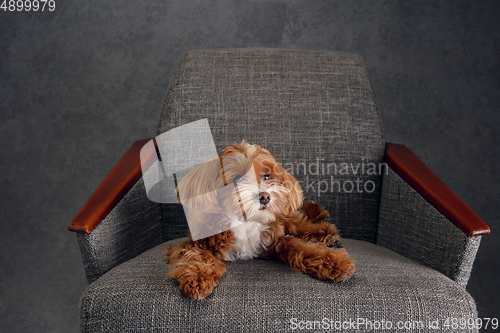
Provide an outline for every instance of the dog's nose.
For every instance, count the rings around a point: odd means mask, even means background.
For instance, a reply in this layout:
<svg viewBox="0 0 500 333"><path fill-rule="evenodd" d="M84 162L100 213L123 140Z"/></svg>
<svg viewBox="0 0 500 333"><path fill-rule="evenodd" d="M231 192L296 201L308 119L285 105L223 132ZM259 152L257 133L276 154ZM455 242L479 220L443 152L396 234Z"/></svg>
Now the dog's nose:
<svg viewBox="0 0 500 333"><path fill-rule="evenodd" d="M270 194L266 192L260 192L259 195L259 200L261 204L265 204L269 203L270 199Z"/></svg>

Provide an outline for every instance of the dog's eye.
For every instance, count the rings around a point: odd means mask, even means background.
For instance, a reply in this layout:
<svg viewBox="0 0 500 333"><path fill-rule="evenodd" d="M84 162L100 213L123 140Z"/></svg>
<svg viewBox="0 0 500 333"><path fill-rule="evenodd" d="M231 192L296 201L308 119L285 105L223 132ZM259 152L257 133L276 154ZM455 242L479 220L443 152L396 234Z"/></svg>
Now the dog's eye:
<svg viewBox="0 0 500 333"><path fill-rule="evenodd" d="M270 175L271 174L267 174L267 173L263 175L263 180L269 180L271 178Z"/></svg>
<svg viewBox="0 0 500 333"><path fill-rule="evenodd" d="M234 183L238 183L243 180L241 175L237 175L239 176L236 176L233 180Z"/></svg>

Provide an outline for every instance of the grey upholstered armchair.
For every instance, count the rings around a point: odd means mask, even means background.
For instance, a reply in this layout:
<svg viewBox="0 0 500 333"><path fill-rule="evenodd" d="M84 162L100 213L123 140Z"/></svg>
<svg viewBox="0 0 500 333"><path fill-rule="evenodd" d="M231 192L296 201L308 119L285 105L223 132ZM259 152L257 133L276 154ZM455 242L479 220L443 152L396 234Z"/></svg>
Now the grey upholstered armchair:
<svg viewBox="0 0 500 333"><path fill-rule="evenodd" d="M356 274L344 284L320 281L298 272L280 262L260 259L229 263L225 274L212 294L203 300L192 300L182 295L176 281L166 279L167 264L163 253L168 245L189 234L181 205L154 203L147 199L141 174L139 152L146 140L138 141L129 149L71 223L69 229L76 232L89 284L81 300L81 327L84 332L174 332L271 332L304 329L314 331L368 331L383 327L388 331L400 328L419 332L458 331L451 326L454 319L464 318L470 322L477 317L475 301L465 290L482 234L489 234L489 228L414 155L406 147L385 142L365 67L360 56L345 53L297 51L270 49L192 51L185 54L176 69L161 113L158 134L203 117L208 119L218 150L243 139L266 148L301 182L305 198L322 203L330 213L343 238L343 245L356 261ZM464 331L478 331L468 326Z"/></svg>

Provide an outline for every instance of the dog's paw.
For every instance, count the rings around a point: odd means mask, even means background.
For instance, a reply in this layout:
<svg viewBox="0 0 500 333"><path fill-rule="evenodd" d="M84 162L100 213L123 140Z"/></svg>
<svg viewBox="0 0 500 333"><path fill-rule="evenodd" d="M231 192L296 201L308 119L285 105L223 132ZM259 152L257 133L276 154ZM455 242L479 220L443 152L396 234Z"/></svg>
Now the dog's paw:
<svg viewBox="0 0 500 333"><path fill-rule="evenodd" d="M307 273L321 280L326 280L330 279L336 282L344 282L350 278L354 274L355 270L354 260L350 258L345 249L339 249L335 250L324 248L314 256L304 259L303 264L305 265Z"/></svg>
<svg viewBox="0 0 500 333"><path fill-rule="evenodd" d="M181 291L187 296L194 299L202 299L211 294L214 288L218 283L225 270L223 263L209 264L202 262L192 262L187 265L182 265L182 267L177 267L170 273L166 276L175 278L179 281ZM176 273L174 277L172 272Z"/></svg>
<svg viewBox="0 0 500 333"><path fill-rule="evenodd" d="M328 211L326 211L322 205L312 201L305 201L302 207L302 210L304 213L312 223L320 223L324 221L328 221L329 219L329 215Z"/></svg>
<svg viewBox="0 0 500 333"><path fill-rule="evenodd" d="M218 283L220 276L214 269L213 267L203 263L195 263L190 269L185 271L179 279L180 284L180 288L185 295L191 298L196 299L202 299L206 297L211 294L214 288Z"/></svg>
<svg viewBox="0 0 500 333"><path fill-rule="evenodd" d="M329 278L337 282L344 282L351 278L355 271L355 260L350 257L344 249L338 249L331 252L335 252L335 259L337 263L331 273L331 277Z"/></svg>
<svg viewBox="0 0 500 333"><path fill-rule="evenodd" d="M333 224L326 222L320 224L318 229L316 233L315 234L316 241L324 244L327 246L335 247L341 245L342 240L336 228Z"/></svg>
<svg viewBox="0 0 500 333"><path fill-rule="evenodd" d="M321 243L324 245L331 247L336 247L341 245L342 240L339 234L334 225L327 222L318 224L314 224L313 228L298 236L303 240L308 242Z"/></svg>

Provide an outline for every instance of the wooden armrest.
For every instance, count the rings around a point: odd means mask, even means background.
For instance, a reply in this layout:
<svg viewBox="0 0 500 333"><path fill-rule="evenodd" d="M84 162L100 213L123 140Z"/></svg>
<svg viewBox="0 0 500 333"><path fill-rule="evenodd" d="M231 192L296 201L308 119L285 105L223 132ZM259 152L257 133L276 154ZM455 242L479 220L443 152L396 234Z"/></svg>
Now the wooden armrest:
<svg viewBox="0 0 500 333"><path fill-rule="evenodd" d="M490 234L490 228L450 189L406 146L392 143L387 143L385 156L387 164L402 178L458 227L470 236Z"/></svg>
<svg viewBox="0 0 500 333"><path fill-rule="evenodd" d="M71 222L68 227L70 231L89 234L100 222L115 206L139 179L142 175L140 152L142 148L150 139L143 139L133 143L90 197ZM145 163L152 165L156 159L156 150L147 151Z"/></svg>

